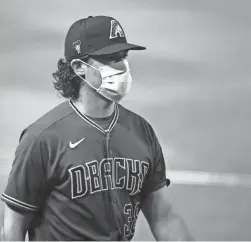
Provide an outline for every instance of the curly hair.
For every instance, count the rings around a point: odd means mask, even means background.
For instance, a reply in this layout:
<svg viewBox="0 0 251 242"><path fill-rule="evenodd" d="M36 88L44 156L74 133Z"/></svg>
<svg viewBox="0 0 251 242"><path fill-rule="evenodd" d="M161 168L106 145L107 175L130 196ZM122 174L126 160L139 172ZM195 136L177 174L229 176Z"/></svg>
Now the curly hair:
<svg viewBox="0 0 251 242"><path fill-rule="evenodd" d="M64 97L76 101L79 97L79 92L82 85L82 79L74 73L73 69L68 61L62 58L60 58L57 64L58 70L52 74L55 80L53 82L54 88Z"/></svg>

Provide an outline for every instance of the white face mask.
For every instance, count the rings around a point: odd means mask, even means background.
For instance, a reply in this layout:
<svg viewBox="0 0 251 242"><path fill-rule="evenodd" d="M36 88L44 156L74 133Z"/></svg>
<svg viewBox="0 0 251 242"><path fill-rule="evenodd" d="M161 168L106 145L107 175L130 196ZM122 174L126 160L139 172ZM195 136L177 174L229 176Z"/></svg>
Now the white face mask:
<svg viewBox="0 0 251 242"><path fill-rule="evenodd" d="M78 74L75 72L78 76L94 89L100 94L106 98L110 100L115 102L119 102L130 90L132 82L132 78L130 73L129 64L127 60L123 60L122 62L123 62L126 68L126 70L119 70L112 67L108 65L100 67L98 69L80 60L78 60L79 61L80 61L84 64L89 66L99 71L101 76L102 80L101 84L99 88L94 87L94 86ZM72 66L73 61L77 61L75 60L72 60L71 65Z"/></svg>

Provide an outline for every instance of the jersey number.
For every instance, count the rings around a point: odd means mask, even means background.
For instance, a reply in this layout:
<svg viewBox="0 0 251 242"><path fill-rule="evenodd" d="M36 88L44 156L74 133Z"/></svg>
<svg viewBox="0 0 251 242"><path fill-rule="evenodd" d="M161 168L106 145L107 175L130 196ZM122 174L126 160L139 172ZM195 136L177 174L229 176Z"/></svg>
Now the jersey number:
<svg viewBox="0 0 251 242"><path fill-rule="evenodd" d="M139 203L135 203L137 204L133 207L134 206L130 203L124 206L124 214L128 215L127 216L127 224L124 225L124 236L126 236L126 237L134 234L135 230L136 221L138 216L139 210Z"/></svg>

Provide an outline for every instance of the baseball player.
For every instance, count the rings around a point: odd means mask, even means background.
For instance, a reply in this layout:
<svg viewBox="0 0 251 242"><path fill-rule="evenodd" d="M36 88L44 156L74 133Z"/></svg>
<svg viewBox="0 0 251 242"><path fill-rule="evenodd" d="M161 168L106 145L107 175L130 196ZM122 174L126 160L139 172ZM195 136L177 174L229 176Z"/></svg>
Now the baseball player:
<svg viewBox="0 0 251 242"><path fill-rule="evenodd" d="M3 240L24 240L27 232L30 240L50 241L55 240L131 240L134 234L136 221L139 213L142 209L156 240L191 240L192 238L183 222L173 211L165 195L170 181L166 177L165 163L161 147L152 127L145 119L121 106L118 102L129 92L132 81L129 65L126 59L129 50L144 50L144 47L128 43L123 29L118 21L111 17L103 16L90 17L76 21L70 28L65 39L65 59L60 59L58 63L58 69L53 75L55 79L54 86L67 100L54 108L24 130L21 135L19 144L16 150L15 157L6 188L2 195L2 199L5 203L3 234Z"/></svg>

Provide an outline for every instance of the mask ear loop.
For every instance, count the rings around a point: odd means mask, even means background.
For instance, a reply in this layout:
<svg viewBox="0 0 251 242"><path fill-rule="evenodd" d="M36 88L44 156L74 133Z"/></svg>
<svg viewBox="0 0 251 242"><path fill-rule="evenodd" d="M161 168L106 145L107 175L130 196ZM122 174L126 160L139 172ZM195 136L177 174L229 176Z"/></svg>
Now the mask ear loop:
<svg viewBox="0 0 251 242"><path fill-rule="evenodd" d="M73 62L78 61L79 61L84 64L98 71L100 70L83 61L79 59L73 59L70 64L73 70L74 70L73 66ZM85 83L86 83L91 87L98 92L99 89L98 89L95 87L84 78L80 75L74 71L77 76L81 78L81 79L85 81Z"/></svg>
<svg viewBox="0 0 251 242"><path fill-rule="evenodd" d="M130 68L128 60L124 59L123 61L126 67L128 73L129 71L130 73Z"/></svg>

